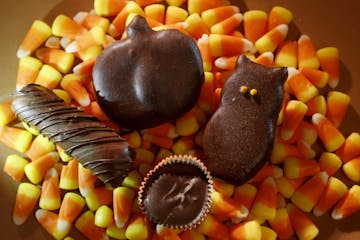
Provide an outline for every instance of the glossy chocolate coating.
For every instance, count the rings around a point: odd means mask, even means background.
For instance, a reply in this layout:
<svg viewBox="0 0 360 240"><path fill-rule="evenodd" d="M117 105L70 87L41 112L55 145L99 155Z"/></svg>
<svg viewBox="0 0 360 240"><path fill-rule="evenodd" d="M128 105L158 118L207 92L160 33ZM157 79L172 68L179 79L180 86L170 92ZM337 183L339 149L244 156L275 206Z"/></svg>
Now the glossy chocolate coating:
<svg viewBox="0 0 360 240"><path fill-rule="evenodd" d="M144 200L144 206L148 214L157 222L161 224L165 224L174 226L181 225L185 225L191 223L201 213L207 198L207 184L206 180L200 177L195 177L167 174L163 174L156 180L148 190L147 194Z"/></svg>
<svg viewBox="0 0 360 240"><path fill-rule="evenodd" d="M283 84L287 77L287 69L278 67L267 67L253 62L244 56L240 56L234 73L228 79L223 89L220 105L209 121L204 131L203 144L204 152L208 169L215 176L229 181L236 184L241 184L253 177L256 173L267 161L271 152L273 144L275 132L275 126L282 102L283 98ZM240 92L241 86L245 86L249 89L257 89L257 94L253 96L248 92Z"/></svg>
<svg viewBox="0 0 360 240"><path fill-rule="evenodd" d="M62 99L61 99L50 90L38 85L32 84L26 86L15 94L13 102L13 110L18 117L30 126L34 127L39 130L41 134L45 136L65 150L65 152L75 158L85 167L90 170L101 180L105 183L110 183L114 186L118 186L127 175L132 167L132 161L133 151L126 141L122 138L112 129L107 127L97 119L74 107L67 106Z"/></svg>
<svg viewBox="0 0 360 240"><path fill-rule="evenodd" d="M93 71L93 83L98 103L107 115L121 126L126 128L135 129L148 128L180 117L194 106L199 96L204 77L201 55L194 40L177 30L172 29L159 31L151 30L142 16L136 16L126 29L127 38L114 43L103 51L97 58Z"/></svg>

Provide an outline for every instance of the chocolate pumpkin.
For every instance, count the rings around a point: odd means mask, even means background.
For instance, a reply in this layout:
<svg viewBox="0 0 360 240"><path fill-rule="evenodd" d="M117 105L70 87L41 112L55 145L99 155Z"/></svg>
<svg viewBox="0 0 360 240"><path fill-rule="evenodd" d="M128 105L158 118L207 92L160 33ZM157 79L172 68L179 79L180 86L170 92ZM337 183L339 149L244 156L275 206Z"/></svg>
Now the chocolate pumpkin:
<svg viewBox="0 0 360 240"><path fill-rule="evenodd" d="M127 39L117 41L103 51L97 58L93 71L93 83L98 103L104 111L111 119L125 128L136 129L148 128L175 119L190 110L195 104L200 93L204 75L201 57L195 41L191 38L177 30L173 29L153 31L142 16L136 16L126 29Z"/></svg>

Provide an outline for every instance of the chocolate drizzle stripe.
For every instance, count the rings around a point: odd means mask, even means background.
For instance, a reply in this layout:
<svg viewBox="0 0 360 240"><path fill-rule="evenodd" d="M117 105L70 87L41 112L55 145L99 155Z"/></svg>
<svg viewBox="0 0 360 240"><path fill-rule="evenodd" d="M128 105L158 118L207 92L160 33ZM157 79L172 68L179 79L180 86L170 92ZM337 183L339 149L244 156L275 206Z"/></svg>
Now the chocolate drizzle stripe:
<svg viewBox="0 0 360 240"><path fill-rule="evenodd" d="M100 126L91 127L90 125L90 127L77 129L72 129L65 131L58 132L53 134L48 134L49 138L55 142L63 141L69 139L69 138L77 136L88 133L97 132L97 131L101 132L105 131L106 132L113 132L113 131L102 126L98 127Z"/></svg>
<svg viewBox="0 0 360 240"><path fill-rule="evenodd" d="M134 155L134 151L120 135L112 129L107 127L96 118L76 108L67 105L55 94L50 90L44 87L31 83L14 95L13 106L13 110L18 117L30 126L36 128L39 132L62 148L65 152L79 161L82 165L90 170L105 183L109 183L114 186L118 186L132 169L132 159Z"/></svg>
<svg viewBox="0 0 360 240"><path fill-rule="evenodd" d="M121 140L119 140L119 138L112 137L110 138L95 139L89 140L75 142L73 141L70 142L75 143L72 147L67 148L65 152L70 155L72 155L72 152L79 149L83 147L85 147L89 145L104 144L114 142L124 142Z"/></svg>
<svg viewBox="0 0 360 240"><path fill-rule="evenodd" d="M52 111L52 116L58 115L66 113L76 113L80 112L77 108L73 108L69 107L64 109L65 108L56 109ZM46 112L42 113L37 114L39 115L34 115L26 117L23 118L23 120L28 122L35 121L39 119L45 119L46 115L48 115L49 114ZM50 116L46 116L48 117Z"/></svg>
<svg viewBox="0 0 360 240"><path fill-rule="evenodd" d="M62 102L58 100L54 101L47 101L35 103L33 103L29 105L25 105L19 108L13 110L16 115L24 114L24 112L34 110L38 108L46 107L50 107L61 106L62 104ZM14 96L17 97L19 96Z"/></svg>

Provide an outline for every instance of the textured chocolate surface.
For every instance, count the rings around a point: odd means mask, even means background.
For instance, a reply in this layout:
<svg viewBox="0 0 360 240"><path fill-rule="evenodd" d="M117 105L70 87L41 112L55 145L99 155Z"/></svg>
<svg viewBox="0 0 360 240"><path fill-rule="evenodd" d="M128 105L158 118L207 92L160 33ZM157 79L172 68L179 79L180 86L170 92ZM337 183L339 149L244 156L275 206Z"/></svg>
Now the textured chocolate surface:
<svg viewBox="0 0 360 240"><path fill-rule="evenodd" d="M108 116L114 121L126 128L137 129L148 128L179 117L191 109L195 104L200 93L204 73L200 53L194 40L177 30L172 29L159 31L151 30L142 16L136 16L126 30L127 38L114 43L100 54L96 61L93 72L93 83L99 104Z"/></svg>
<svg viewBox="0 0 360 240"><path fill-rule="evenodd" d="M275 125L281 106L283 95L283 91L282 87L287 75L287 68L267 67L254 63L244 56L240 56L237 63L236 70L227 81L223 89L220 106L208 122L204 132L203 145L207 166L209 170L213 175L237 184L241 184L250 179L267 161L273 145ZM256 89L257 93L254 97L248 92L244 93L240 91L241 86L245 86L249 89Z"/></svg>
<svg viewBox="0 0 360 240"><path fill-rule="evenodd" d="M118 186L127 175L132 167L132 159L133 151L126 141L122 138L112 129L107 127L93 116L88 115L82 111L74 107L67 106L61 99L50 90L38 85L32 84L26 86L15 94L13 102L13 110L18 117L29 125L37 129L45 136L65 150L65 152L79 161L82 165L90 170L105 183L110 183L114 186Z"/></svg>
<svg viewBox="0 0 360 240"><path fill-rule="evenodd" d="M163 174L156 180L148 190L147 194L144 200L144 206L148 214L157 222L161 224L175 225L184 225L192 222L201 213L207 198L207 184L206 180L200 177L180 176L182 175Z"/></svg>

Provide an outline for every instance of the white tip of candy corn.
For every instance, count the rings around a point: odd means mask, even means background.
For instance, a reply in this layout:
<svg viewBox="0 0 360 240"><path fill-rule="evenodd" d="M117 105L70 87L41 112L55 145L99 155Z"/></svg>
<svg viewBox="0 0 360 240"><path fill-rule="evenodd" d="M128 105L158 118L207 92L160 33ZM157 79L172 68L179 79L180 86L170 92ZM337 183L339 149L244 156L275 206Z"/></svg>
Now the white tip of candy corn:
<svg viewBox="0 0 360 240"><path fill-rule="evenodd" d="M257 51L256 48L252 42L244 38L245 39L241 39L243 43L243 52L255 53Z"/></svg>
<svg viewBox="0 0 360 240"><path fill-rule="evenodd" d="M59 219L57 223L57 230L60 232L64 232L69 231L71 227L71 223L68 222L63 220Z"/></svg>
<svg viewBox="0 0 360 240"><path fill-rule="evenodd" d="M288 72L288 79L289 79L293 76L299 73L299 72L296 68L292 67L289 67L287 68Z"/></svg>
<svg viewBox="0 0 360 240"><path fill-rule="evenodd" d="M284 36L286 36L288 32L288 26L285 24L281 24L276 27L279 32Z"/></svg>
<svg viewBox="0 0 360 240"><path fill-rule="evenodd" d="M27 218L20 216L13 216L13 221L15 225L19 226L23 224L26 220Z"/></svg>
<svg viewBox="0 0 360 240"><path fill-rule="evenodd" d="M20 48L19 48L17 52L17 56L18 58L22 58L30 55L30 51L26 51Z"/></svg>
<svg viewBox="0 0 360 240"><path fill-rule="evenodd" d="M241 13L237 13L233 15L235 16L234 17L240 22L243 20L243 15Z"/></svg>
<svg viewBox="0 0 360 240"><path fill-rule="evenodd" d="M87 12L78 12L73 18L73 20L79 24L82 24L84 20L88 14Z"/></svg>
<svg viewBox="0 0 360 240"><path fill-rule="evenodd" d="M324 119L324 116L320 113L315 113L312 117L312 123L315 124L319 124L322 119Z"/></svg>
<svg viewBox="0 0 360 240"><path fill-rule="evenodd" d="M246 207L242 205L240 209L236 211L236 217L233 217L232 220L233 223L239 223L243 220L249 215L249 211Z"/></svg>
<svg viewBox="0 0 360 240"><path fill-rule="evenodd" d="M335 220L339 220L343 218L343 216L340 212L335 209L334 209L331 215L331 217Z"/></svg>
<svg viewBox="0 0 360 240"><path fill-rule="evenodd" d="M68 53L73 53L79 51L79 47L76 41L74 41L72 42L66 46L65 51Z"/></svg>
<svg viewBox="0 0 360 240"><path fill-rule="evenodd" d="M310 38L308 35L304 34L303 34L299 37L298 42L299 43L306 41L311 39Z"/></svg>

